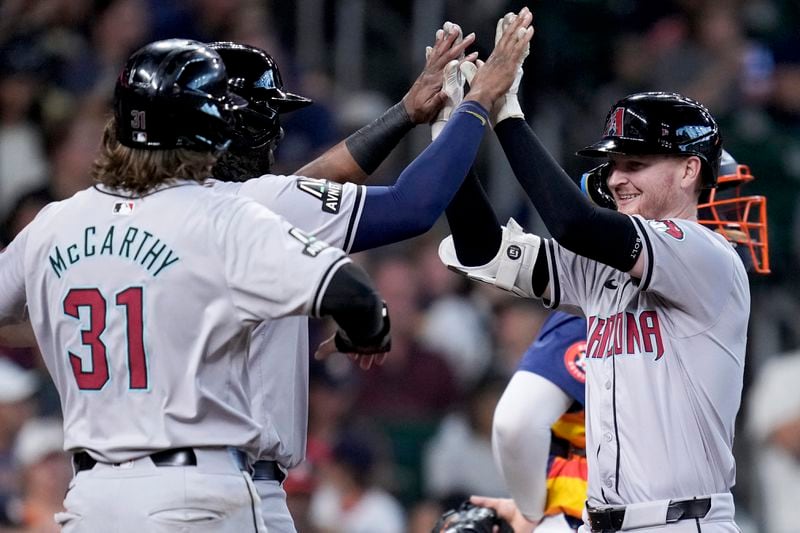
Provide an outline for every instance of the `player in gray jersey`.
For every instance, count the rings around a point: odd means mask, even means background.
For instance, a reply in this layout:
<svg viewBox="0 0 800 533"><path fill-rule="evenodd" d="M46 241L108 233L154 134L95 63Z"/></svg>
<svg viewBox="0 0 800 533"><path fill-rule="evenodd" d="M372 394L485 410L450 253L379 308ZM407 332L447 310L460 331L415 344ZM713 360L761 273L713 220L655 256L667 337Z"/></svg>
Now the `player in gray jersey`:
<svg viewBox="0 0 800 533"><path fill-rule="evenodd" d="M292 315L332 316L340 326L336 339L338 350L361 355L366 366L389 349L388 316L368 277L336 248L327 246L251 200L213 193L201 185L216 160L231 142L232 109L247 103L228 91L225 67L216 52L194 41L172 40L153 43L132 54L116 83L114 117L107 125L93 173L98 183L67 200L47 205L0 255L0 326L20 322L28 316L46 364L59 392L64 419L65 449L73 454L75 475L57 521L65 532L217 531L267 531L255 502L257 495L249 473L260 451L260 425L251 410L246 364L250 335L257 325Z"/></svg>
<svg viewBox="0 0 800 533"><path fill-rule="evenodd" d="M214 167L214 176L226 181L209 181L207 185L220 192L249 197L277 212L297 226L347 252L360 251L406 239L428 230L442 213L468 169L481 140L488 108L513 80L517 62L522 60L522 46L511 47L513 34L494 52L481 79L477 79L466 107L456 109L443 87L444 73L458 74L458 60L469 61L476 56L462 53L473 40L472 34L462 40L459 26L445 22L428 54L426 67L404 99L379 118L291 176L269 175L273 149L281 137L280 114L310 104L309 100L285 91L275 60L262 50L233 43L213 43L209 45L221 55L231 75L233 91L247 99L251 106L239 116L232 150ZM260 461L256 464L255 483L262 500L262 514L271 532L290 533L295 531L281 484L286 470L298 464L305 457L308 399L308 324L306 318L292 317L262 325L253 334L249 372L253 410L262 426ZM403 172L394 186L378 187L336 182L348 180L360 182L373 171L414 124L431 122L439 115L441 128L451 115L453 125ZM476 106L473 96L489 88L489 97ZM442 180L442 187L430 188L433 179ZM501 60L512 60L503 68L496 68Z"/></svg>
<svg viewBox="0 0 800 533"><path fill-rule="evenodd" d="M522 61L524 48L532 35L529 12L524 10L519 22L500 43L480 71L464 104L456 108L451 94L442 88L443 71L452 82L458 73L458 59L472 39L470 35L459 44L460 28L449 24L437 32L436 44L428 50L427 67L405 99L374 123L359 131L299 172L320 177L361 180L376 167L414 122L426 122L435 117L442 127L441 139L422 153L391 187L366 187L307 177L267 175L241 183L210 180L206 185L220 192L249 197L279 212L297 225L347 251L356 251L394 242L422 233L433 225L455 192L475 154L487 123L487 110L513 81L517 63ZM296 465L305 455L307 415L308 345L307 320L290 318L261 325L253 334L248 372L254 417L262 426L255 476L264 516L271 531L292 532L294 528L280 484L287 468ZM282 135L278 114L308 103L304 98L285 92L275 63L264 51L231 43L218 43L213 46L230 66L232 87L249 101L250 108L236 114L232 149L214 169L214 175L237 180L268 171L274 145ZM445 181L436 188L428 186L434 178Z"/></svg>
<svg viewBox="0 0 800 533"><path fill-rule="evenodd" d="M608 159L597 171L620 211L614 212L591 204L544 148L519 112L494 121L495 131L518 179L554 238L546 239L524 232L513 220L501 230L476 180L468 178L448 211L453 235L444 241L439 251L444 263L472 278L496 285L523 297L542 298L547 306L580 311L587 317L586 375L587 447L589 482L584 531L679 531L737 532L731 491L736 475L732 451L734 422L740 404L750 299L746 272L730 242L697 222L697 203L704 191L716 187L721 145L717 124L702 104L673 93L639 93L620 100L610 109L601 140L578 153ZM476 241L475 231L486 237Z"/></svg>

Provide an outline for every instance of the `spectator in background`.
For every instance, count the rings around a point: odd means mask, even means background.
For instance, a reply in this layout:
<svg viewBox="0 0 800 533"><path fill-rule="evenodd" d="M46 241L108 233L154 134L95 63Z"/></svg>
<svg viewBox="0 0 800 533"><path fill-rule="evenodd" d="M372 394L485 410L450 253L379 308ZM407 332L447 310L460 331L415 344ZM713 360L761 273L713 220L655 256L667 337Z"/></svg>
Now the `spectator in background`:
<svg viewBox="0 0 800 533"><path fill-rule="evenodd" d="M508 495L504 480L493 459L491 442L493 413L506 385L506 380L488 375L476 384L466 399L466 409L462 412L451 414L444 419L435 435L426 448L423 473L425 481L427 495L434 498L464 500L472 494L485 494L497 497L503 497Z"/></svg>
<svg viewBox="0 0 800 533"><path fill-rule="evenodd" d="M46 163L41 132L35 122L36 106L45 80L43 71L47 68L48 59L44 51L29 39L17 39L0 47L0 220L5 219L14 200L21 192L44 184L46 180Z"/></svg>
<svg viewBox="0 0 800 533"><path fill-rule="evenodd" d="M8 504L19 491L16 467L14 460L14 444L18 434L25 423L35 414L36 404L34 395L37 390L38 382L33 372L26 371L6 357L0 357L0 523L3 515L7 515Z"/></svg>
<svg viewBox="0 0 800 533"><path fill-rule="evenodd" d="M384 364L362 374L355 409L357 413L393 424L406 425L434 423L453 405L459 396L454 376L446 361L438 354L421 349L416 338L421 316L418 300L420 282L413 264L406 258L391 256L379 260L373 269L376 285L392 312L392 348Z"/></svg>
<svg viewBox="0 0 800 533"><path fill-rule="evenodd" d="M356 434L347 434L342 436L333 448L330 461L322 465L321 483L312 496L310 510L311 520L321 533L405 533L405 518L402 506L392 495L374 483L375 451L364 436Z"/></svg>
<svg viewBox="0 0 800 533"><path fill-rule="evenodd" d="M91 16L93 22L89 27L89 42L76 53L64 58L66 63L62 66L61 81L67 90L78 98L85 96L109 102L111 98L111 89L122 65L131 53L150 40L151 28L150 11L145 0L110 0L93 4L95 9Z"/></svg>
<svg viewBox="0 0 800 533"><path fill-rule="evenodd" d="M769 200L769 222L771 263L773 267L773 282L784 282L793 280L798 258L792 255L793 245L797 240L797 228L793 228L800 189L800 38L795 37L775 45L771 90L764 104L742 110L724 118L719 125L724 133L726 150L736 154L742 160L746 160L756 174L765 178L757 181L752 187L753 193L765 195Z"/></svg>
<svg viewBox="0 0 800 533"><path fill-rule="evenodd" d="M498 306L495 312L496 319L495 328L496 344L497 348L494 363L496 372L510 378L516 370L520 359L535 338L540 328L548 315L548 311L530 300L506 296Z"/></svg>
<svg viewBox="0 0 800 533"><path fill-rule="evenodd" d="M762 518L766 526L764 533L792 533L797 531L800 523L800 507L797 502L800 491L800 395L795 392L800 379L800 350L771 358L764 364L750 392L747 426L755 444L754 454L759 483L758 492L761 498Z"/></svg>
<svg viewBox="0 0 800 533"><path fill-rule="evenodd" d="M63 511L63 500L72 476L72 467L70 455L63 451L63 422L59 419L30 419L20 430L14 448L14 461L20 472L20 498L10 508L13 520L27 531L34 533L58 533L60 529L53 519L55 513Z"/></svg>
<svg viewBox="0 0 800 533"><path fill-rule="evenodd" d="M449 271L438 258L438 243L442 236L431 237L427 236L421 240L418 250L416 267L419 277L426 281L421 288L424 300L428 305L423 316L419 336L420 343L426 349L441 353L457 378L460 390L467 390L473 387L491 366L492 341L490 332L491 310L488 303L468 280Z"/></svg>

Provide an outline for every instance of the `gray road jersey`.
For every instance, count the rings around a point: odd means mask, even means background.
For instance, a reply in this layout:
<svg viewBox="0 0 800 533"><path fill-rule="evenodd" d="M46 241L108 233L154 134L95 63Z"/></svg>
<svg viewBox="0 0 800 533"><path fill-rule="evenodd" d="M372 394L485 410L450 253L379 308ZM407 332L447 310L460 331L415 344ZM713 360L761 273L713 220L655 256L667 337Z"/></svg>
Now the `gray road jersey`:
<svg viewBox="0 0 800 533"><path fill-rule="evenodd" d="M725 239L696 223L685 220L649 221L637 216L632 218L644 246L645 271L641 280L597 262L573 254L552 241L547 243L554 306L580 306L588 320L586 367L587 453L589 457L589 503L621 504L728 492L735 482L735 466L732 450L735 419L741 400L745 346L750 303L747 275L739 258Z"/></svg>
<svg viewBox="0 0 800 533"><path fill-rule="evenodd" d="M308 319L304 317L289 317L260 325L255 331L252 340L248 374L251 380L251 388L253 413L263 428L260 447L260 458L279 461L284 467L291 468L304 459L306 446L308 410L308 356L309 352ZM350 183L340 184L323 180L294 176L267 175L241 183L233 183L211 180L206 184L221 193L236 194L251 198L284 217L291 223L336 247L349 251L363 208L366 187Z"/></svg>
<svg viewBox="0 0 800 533"><path fill-rule="evenodd" d="M140 199L127 199L90 188L65 201L48 205L0 257L0 321L20 315L27 300L31 320L48 368L60 393L65 421L65 450L86 448L98 459L117 463L161 449L188 446L239 446L255 455L259 449L260 427L251 414L245 364L251 332L263 320L316 310L328 280L346 259L342 251L314 241L262 206L247 199L214 193L194 183L181 182Z"/></svg>

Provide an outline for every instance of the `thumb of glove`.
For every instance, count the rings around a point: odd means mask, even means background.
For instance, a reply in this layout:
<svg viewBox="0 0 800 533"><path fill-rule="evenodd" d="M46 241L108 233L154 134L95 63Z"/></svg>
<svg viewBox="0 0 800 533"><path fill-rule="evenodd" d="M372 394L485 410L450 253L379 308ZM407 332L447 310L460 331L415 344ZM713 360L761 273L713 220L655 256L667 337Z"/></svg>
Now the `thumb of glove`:
<svg viewBox="0 0 800 533"><path fill-rule="evenodd" d="M468 84L472 84L473 79L478 69L478 65L474 63L468 61L460 64L460 70L463 76Z"/></svg>
<svg viewBox="0 0 800 533"><path fill-rule="evenodd" d="M449 62L445 67L443 71L443 85L442 90L448 99L432 124L431 129L432 139L435 140L444 128L452 113L455 107L460 104L463 99L464 91L463 85L464 79L459 68L459 61L455 59Z"/></svg>

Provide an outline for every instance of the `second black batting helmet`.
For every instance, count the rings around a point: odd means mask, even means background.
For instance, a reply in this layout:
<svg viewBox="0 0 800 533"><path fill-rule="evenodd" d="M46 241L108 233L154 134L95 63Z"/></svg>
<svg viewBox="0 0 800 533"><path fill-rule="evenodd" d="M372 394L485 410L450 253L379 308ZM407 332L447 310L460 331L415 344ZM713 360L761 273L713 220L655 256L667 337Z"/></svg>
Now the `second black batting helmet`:
<svg viewBox="0 0 800 533"><path fill-rule="evenodd" d="M114 106L118 141L127 147L156 150L182 148L202 151L218 151L226 148L231 140L232 110L247 106L246 100L230 92L225 67L218 54L201 43L180 39L169 39L148 44L131 55L117 80L114 96Z"/></svg>
<svg viewBox="0 0 800 533"><path fill-rule="evenodd" d="M578 155L593 157L605 157L610 154L641 155L672 154L697 156L702 162L702 178L704 188L715 188L722 143L717 123L702 104L676 93L646 92L628 96L617 102L608 113L602 139L597 142L578 151Z"/></svg>
<svg viewBox="0 0 800 533"><path fill-rule="evenodd" d="M230 89L248 101L248 107L235 114L235 136L232 149L251 149L261 147L282 136L278 114L289 112L310 105L312 100L284 90L282 77L276 63L270 54L256 47L230 42L215 42L208 45L220 55L226 66L230 80Z"/></svg>

